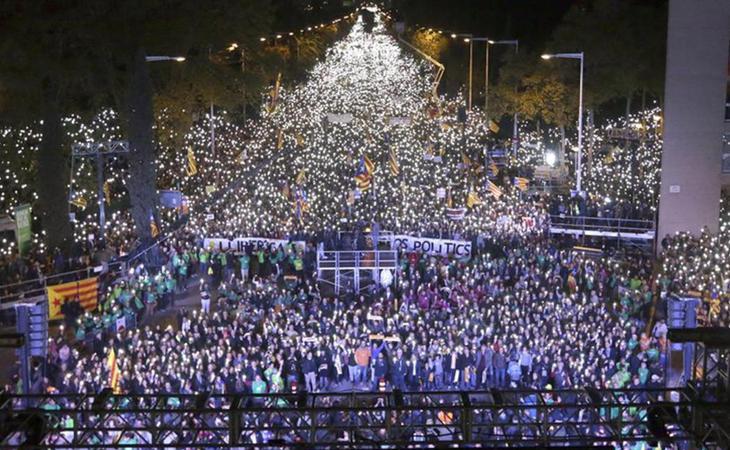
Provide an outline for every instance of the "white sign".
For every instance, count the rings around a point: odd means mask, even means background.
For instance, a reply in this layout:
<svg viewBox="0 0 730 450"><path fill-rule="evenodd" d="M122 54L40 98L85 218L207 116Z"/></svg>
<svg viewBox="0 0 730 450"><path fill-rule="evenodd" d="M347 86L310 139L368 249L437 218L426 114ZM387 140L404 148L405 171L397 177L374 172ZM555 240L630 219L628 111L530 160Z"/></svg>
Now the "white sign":
<svg viewBox="0 0 730 450"><path fill-rule="evenodd" d="M285 246L289 244L289 240L253 237L237 238L232 240L221 238L204 238L204 248L209 249L214 248L220 250L232 250L236 253L243 253L248 245L252 245L254 250L267 248L271 251L275 251L281 246ZM298 249L304 250L305 246L305 241L292 241Z"/></svg>
<svg viewBox="0 0 730 450"><path fill-rule="evenodd" d="M680 193L681 190L680 185L670 185L669 190L669 192L674 194L676 193Z"/></svg>
<svg viewBox="0 0 730 450"><path fill-rule="evenodd" d="M471 256L472 243L468 241L449 240L401 235L394 235L391 250L401 250L421 252L431 255L446 256L451 255L459 257Z"/></svg>
<svg viewBox="0 0 730 450"><path fill-rule="evenodd" d="M348 113L344 114L340 114L328 113L327 116L327 120L331 123L347 123L352 122L353 118L352 114Z"/></svg>
<svg viewBox="0 0 730 450"><path fill-rule="evenodd" d="M411 123L411 118L409 117L391 117L389 123L392 126L409 126Z"/></svg>

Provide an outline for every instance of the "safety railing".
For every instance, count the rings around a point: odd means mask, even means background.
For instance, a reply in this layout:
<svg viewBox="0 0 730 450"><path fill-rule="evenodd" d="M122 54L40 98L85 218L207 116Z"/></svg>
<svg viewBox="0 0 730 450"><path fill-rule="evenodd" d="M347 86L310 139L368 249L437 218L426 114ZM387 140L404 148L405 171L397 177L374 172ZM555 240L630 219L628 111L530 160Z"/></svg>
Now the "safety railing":
<svg viewBox="0 0 730 450"><path fill-rule="evenodd" d="M105 265L91 266L82 269L44 276L34 279L0 286L0 310L12 308L14 304L29 298L44 295L47 287L68 282L80 280L98 275L103 272L106 273L117 274L122 272L124 267L124 261L115 261Z"/></svg>
<svg viewBox="0 0 730 450"><path fill-rule="evenodd" d="M387 268L391 269L396 267L398 260L396 251L386 250L380 251L323 251L318 253L318 271L333 271L379 269Z"/></svg>
<svg viewBox="0 0 730 450"><path fill-rule="evenodd" d="M687 391L658 389L632 390L573 389L569 390L504 390L452 392L375 392L214 395L206 394L112 395L110 389L95 395L0 396L3 425L0 431L0 448L118 448L128 446L139 448L286 448L290 447L335 448L412 448L468 446L500 447L565 445L617 447L658 441L667 446L679 442L714 448L726 448L730 440L725 424L715 418L730 408L727 404L698 402Z"/></svg>
<svg viewBox="0 0 730 450"><path fill-rule="evenodd" d="M552 234L577 234L587 236L598 236L618 238L653 240L655 237L655 224L653 220L631 219L562 215L550 215L550 230Z"/></svg>

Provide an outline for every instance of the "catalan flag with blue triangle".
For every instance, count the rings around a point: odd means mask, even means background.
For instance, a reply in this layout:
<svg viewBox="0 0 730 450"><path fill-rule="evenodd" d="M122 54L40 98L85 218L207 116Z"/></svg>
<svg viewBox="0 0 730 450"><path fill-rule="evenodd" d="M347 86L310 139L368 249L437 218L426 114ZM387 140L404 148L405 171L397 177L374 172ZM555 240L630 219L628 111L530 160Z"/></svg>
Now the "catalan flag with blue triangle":
<svg viewBox="0 0 730 450"><path fill-rule="evenodd" d="M523 192L527 191L527 190L529 186L529 181L527 178L521 177L514 177L513 181L513 185L518 189Z"/></svg>
<svg viewBox="0 0 730 450"><path fill-rule="evenodd" d="M373 174L375 167L371 160L365 154L360 160L355 176L355 180L357 188L361 191L365 191L371 188L372 184Z"/></svg>

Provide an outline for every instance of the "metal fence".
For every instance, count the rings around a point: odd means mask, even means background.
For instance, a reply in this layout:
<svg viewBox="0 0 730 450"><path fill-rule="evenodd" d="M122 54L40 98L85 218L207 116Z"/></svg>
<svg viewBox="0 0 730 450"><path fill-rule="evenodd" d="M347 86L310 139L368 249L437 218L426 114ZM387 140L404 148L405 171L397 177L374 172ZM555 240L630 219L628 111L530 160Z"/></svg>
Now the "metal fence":
<svg viewBox="0 0 730 450"><path fill-rule="evenodd" d="M550 231L554 234L577 234L583 236L597 236L617 238L653 240L655 237L655 222L651 220L594 217L585 216L550 215Z"/></svg>
<svg viewBox="0 0 730 450"><path fill-rule="evenodd" d="M23 444L28 448L117 448L127 446L139 448L249 448L323 447L352 448L454 447L495 446L600 445L611 446L647 442L702 444L707 448L728 448L728 432L717 419L728 412L728 404L699 403L693 400L689 391L656 389L638 390L613 390L576 389L551 391L523 390L401 393L397 392L239 395L112 395L107 392L95 395L29 396L2 395L0 449L15 448Z"/></svg>

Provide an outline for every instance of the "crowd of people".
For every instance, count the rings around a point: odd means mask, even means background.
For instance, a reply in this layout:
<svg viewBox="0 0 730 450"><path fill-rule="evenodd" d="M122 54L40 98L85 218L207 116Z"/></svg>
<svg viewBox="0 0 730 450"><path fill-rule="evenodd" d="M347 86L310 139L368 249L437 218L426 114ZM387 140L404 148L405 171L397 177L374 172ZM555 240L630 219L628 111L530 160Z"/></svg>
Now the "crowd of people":
<svg viewBox="0 0 730 450"><path fill-rule="evenodd" d="M69 352L51 351L48 371L40 390L53 389L62 393L99 391L108 381L105 355L113 346L119 355L123 391L136 393L251 392L288 392L297 388L315 392L342 388L377 389L380 383L405 390L472 389L491 387L565 388L585 385L604 388L660 386L664 378L665 336L648 328L649 311L656 293L650 261L639 257L619 263L602 258L594 259L568 249L560 249L541 239L492 240L468 261L403 252L393 284L359 295L352 292L339 297L320 292L310 267L297 272L295 249L257 250L241 255L186 245L171 248L169 260L157 275L140 274L111 288L102 305L102 311L152 313L155 308L174 303L178 283L200 292L201 299L212 298L213 307L180 311L176 328L145 327L106 334L85 349L64 340L55 341L55 348L76 348L79 357L68 359ZM188 282L194 273L201 281ZM277 254L285 255L280 265ZM294 274L296 281L284 281Z"/></svg>
<svg viewBox="0 0 730 450"><path fill-rule="evenodd" d="M402 391L559 390L588 387L607 389L663 387L667 373L667 326L663 319L662 293L699 289L719 298L728 288L722 265L730 251L718 251L708 259L714 238L679 235L664 240L661 266L647 256L608 257L578 250L544 233L551 215L652 219L652 208L643 203L611 198L531 194L482 157L487 129L476 116L459 119L458 102L446 102L438 111L420 94L430 86L413 61L403 59L396 43L386 34L367 36L358 27L329 52L327 61L316 66L308 83L276 95L267 117L255 129L245 157L254 162L271 158L271 149L284 150L247 181L220 195L180 231L159 245L154 263L136 265L102 290L95 313L66 306L63 331L51 338L47 358L34 369L31 386L23 386L18 375L5 389L11 392L94 394L108 387L127 394L169 394L169 406L175 406L176 394L253 394L398 390ZM473 241L471 255L458 257L399 250L397 269L361 292L346 289L340 296L317 282L316 257L322 249L364 249L381 228L395 233ZM70 261L57 252L51 256L0 260L0 285L93 264L94 245L89 241ZM247 237L276 237L289 243L227 250L206 243L206 239ZM341 118L322 124L322 117L340 110L354 112L353 125ZM175 324L162 326L154 316L161 310L175 311ZM398 129L389 120L403 116L411 117L414 127ZM719 324L729 320L727 304L711 315ZM359 173L369 157L376 161L371 173ZM40 407L73 406L60 399Z"/></svg>

